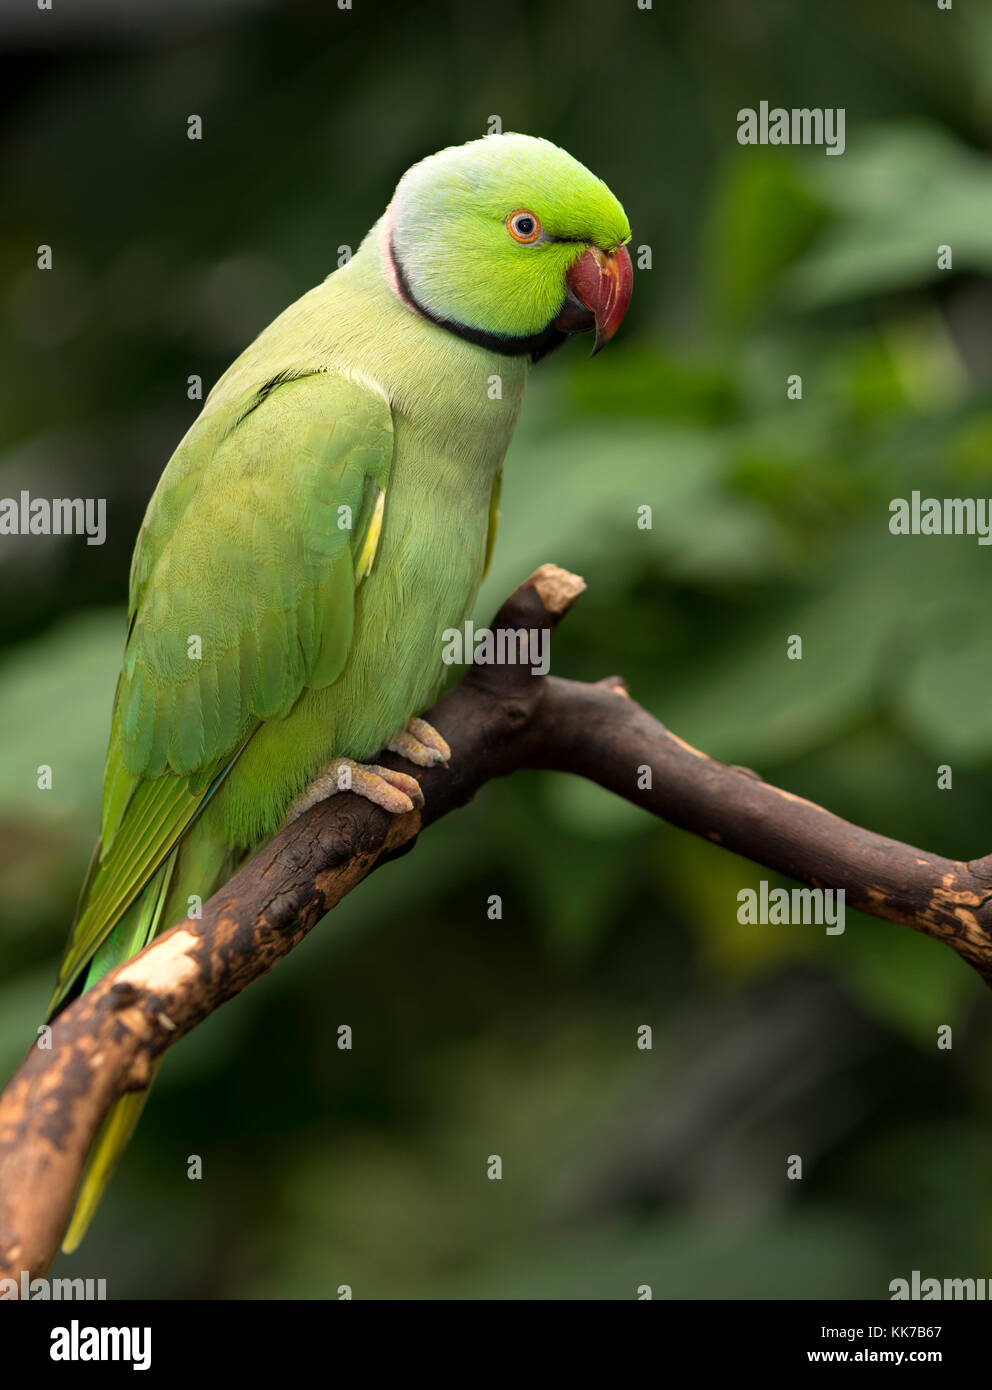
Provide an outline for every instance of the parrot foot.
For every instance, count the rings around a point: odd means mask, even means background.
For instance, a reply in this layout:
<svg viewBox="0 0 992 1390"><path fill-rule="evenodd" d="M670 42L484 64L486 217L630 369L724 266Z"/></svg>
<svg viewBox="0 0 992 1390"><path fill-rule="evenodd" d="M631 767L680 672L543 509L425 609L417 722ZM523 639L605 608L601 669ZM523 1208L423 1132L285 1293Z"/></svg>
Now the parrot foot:
<svg viewBox="0 0 992 1390"><path fill-rule="evenodd" d="M432 725L420 718L411 718L403 729L387 745L388 750L399 754L416 765L424 767L439 765L447 765L452 753L447 742Z"/></svg>
<svg viewBox="0 0 992 1390"><path fill-rule="evenodd" d="M327 766L289 807L283 821L283 828L290 824L313 806L340 792L352 791L393 814L404 814L423 804L424 799L418 782L410 775L378 765L363 764L342 756L332 760Z"/></svg>

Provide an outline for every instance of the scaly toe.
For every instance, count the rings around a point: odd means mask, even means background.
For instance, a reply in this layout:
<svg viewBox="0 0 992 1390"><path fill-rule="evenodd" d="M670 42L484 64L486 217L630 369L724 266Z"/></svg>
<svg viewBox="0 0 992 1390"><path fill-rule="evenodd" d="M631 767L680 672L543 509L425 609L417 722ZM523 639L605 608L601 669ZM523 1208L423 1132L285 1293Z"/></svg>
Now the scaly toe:
<svg viewBox="0 0 992 1390"><path fill-rule="evenodd" d="M290 824L313 806L340 792L352 791L393 814L404 814L424 804L423 794L416 779L410 775L377 765L362 764L348 758L336 758L328 765L290 806L283 820L283 826Z"/></svg>
<svg viewBox="0 0 992 1390"><path fill-rule="evenodd" d="M451 755L450 747L440 733L424 720L419 718L412 718L403 730L392 739L387 746L390 751L396 752L416 765L426 767L441 765L447 765Z"/></svg>
<svg viewBox="0 0 992 1390"><path fill-rule="evenodd" d="M451 756L451 751L450 747L439 731L426 721L420 718L413 718L408 722L407 730L426 747L434 750L440 754L443 762L447 764Z"/></svg>
<svg viewBox="0 0 992 1390"><path fill-rule="evenodd" d="M356 764L360 771L362 785L359 785L359 774L353 774L353 790L391 811L404 812L424 805L424 796L416 778L408 774L381 766ZM395 804L400 797L403 802L402 808ZM389 801L379 798L385 794Z"/></svg>

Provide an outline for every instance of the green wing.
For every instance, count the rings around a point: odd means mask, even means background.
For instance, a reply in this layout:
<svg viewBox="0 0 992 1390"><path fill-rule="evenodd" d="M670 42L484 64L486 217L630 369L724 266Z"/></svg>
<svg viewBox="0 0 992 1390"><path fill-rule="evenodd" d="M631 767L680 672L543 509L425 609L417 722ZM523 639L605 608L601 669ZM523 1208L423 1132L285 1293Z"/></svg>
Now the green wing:
<svg viewBox="0 0 992 1390"><path fill-rule="evenodd" d="M386 399L337 375L320 373L271 380L252 395L206 410L177 449L149 505L132 561L128 634L115 703L105 782L100 842L63 960L51 1008L58 1008L96 952L205 806L262 720L286 715L305 686L321 687L334 681L345 665L351 641L355 590L374 562L393 449L392 419Z"/></svg>

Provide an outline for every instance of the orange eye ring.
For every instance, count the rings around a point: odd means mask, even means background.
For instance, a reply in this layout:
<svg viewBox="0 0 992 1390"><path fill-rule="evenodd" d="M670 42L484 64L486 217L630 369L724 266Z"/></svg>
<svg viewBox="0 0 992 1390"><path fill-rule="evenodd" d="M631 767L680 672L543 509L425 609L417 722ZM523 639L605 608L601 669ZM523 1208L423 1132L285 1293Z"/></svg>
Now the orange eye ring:
<svg viewBox="0 0 992 1390"><path fill-rule="evenodd" d="M518 209L509 215L506 221L507 229L512 238L520 244L531 244L538 240L542 231L540 219L532 212L526 209Z"/></svg>

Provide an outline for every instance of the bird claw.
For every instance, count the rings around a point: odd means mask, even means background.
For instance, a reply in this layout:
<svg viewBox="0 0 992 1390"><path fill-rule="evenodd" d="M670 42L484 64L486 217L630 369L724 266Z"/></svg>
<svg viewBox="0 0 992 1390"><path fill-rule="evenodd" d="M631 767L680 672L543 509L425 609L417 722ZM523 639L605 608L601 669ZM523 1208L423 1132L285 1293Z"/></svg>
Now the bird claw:
<svg viewBox="0 0 992 1390"><path fill-rule="evenodd" d="M425 803L418 780L408 774L378 765L363 764L343 756L332 760L290 806L283 820L283 827L289 825L313 806L342 791L352 791L393 814L404 814ZM399 754L417 766L428 767L448 764L451 754L449 744L431 724L421 718L413 718L387 745L388 750Z"/></svg>
<svg viewBox="0 0 992 1390"><path fill-rule="evenodd" d="M404 814L424 805L423 794L416 779L410 775L378 765L363 764L344 757L333 759L296 800L289 807L283 821L283 827L289 825L313 806L340 792L352 791L392 814Z"/></svg>
<svg viewBox="0 0 992 1390"><path fill-rule="evenodd" d="M451 754L449 745L439 732L426 721L420 718L411 718L407 724L387 745L388 750L399 754L416 765L426 767L448 764Z"/></svg>

